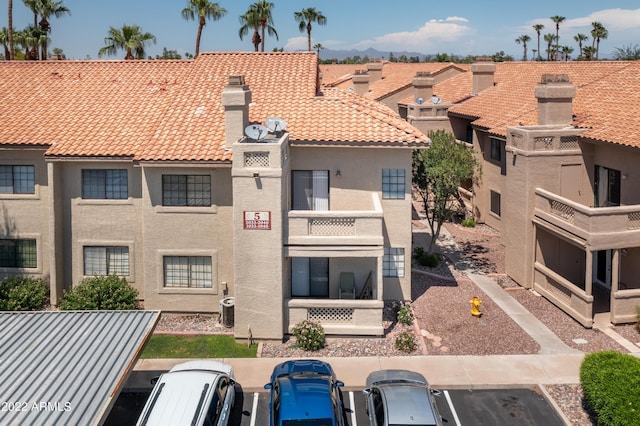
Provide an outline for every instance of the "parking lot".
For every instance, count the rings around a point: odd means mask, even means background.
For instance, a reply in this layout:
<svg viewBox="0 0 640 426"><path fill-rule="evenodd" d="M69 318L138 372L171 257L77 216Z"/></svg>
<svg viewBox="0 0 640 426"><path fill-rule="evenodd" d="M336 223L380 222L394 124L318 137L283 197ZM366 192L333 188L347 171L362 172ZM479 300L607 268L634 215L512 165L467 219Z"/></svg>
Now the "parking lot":
<svg viewBox="0 0 640 426"><path fill-rule="evenodd" d="M524 426L531 425L560 426L564 424L562 420L536 387L532 389L500 389L480 390L440 389L441 393L436 400L445 425L520 425ZM230 425L251 426L269 426L269 391L246 392L237 384L236 391L236 402L230 421ZM106 425L134 425L151 388L145 389L126 389L121 395L107 420ZM347 425L353 426L370 424L365 409L365 402L361 389L344 389L343 395Z"/></svg>

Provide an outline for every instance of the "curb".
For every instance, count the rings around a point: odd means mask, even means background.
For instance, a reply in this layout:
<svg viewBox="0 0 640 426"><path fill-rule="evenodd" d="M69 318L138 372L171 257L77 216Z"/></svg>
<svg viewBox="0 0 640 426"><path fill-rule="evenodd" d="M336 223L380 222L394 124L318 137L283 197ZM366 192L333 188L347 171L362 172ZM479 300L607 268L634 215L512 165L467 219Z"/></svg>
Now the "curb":
<svg viewBox="0 0 640 426"><path fill-rule="evenodd" d="M541 390L542 394L545 399L552 407L556 412L562 420L566 426L572 426L572 422L570 420L563 411L550 394L546 388L546 386L542 384L538 384L537 387Z"/></svg>

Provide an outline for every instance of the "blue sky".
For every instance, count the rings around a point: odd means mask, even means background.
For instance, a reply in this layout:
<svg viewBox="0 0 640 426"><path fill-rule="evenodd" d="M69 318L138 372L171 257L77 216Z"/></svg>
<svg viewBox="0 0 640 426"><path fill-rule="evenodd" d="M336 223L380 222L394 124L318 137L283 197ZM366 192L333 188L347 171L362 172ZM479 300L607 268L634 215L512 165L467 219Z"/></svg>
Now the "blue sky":
<svg viewBox="0 0 640 426"><path fill-rule="evenodd" d="M567 17L560 27L560 44L575 47L574 58L579 50L573 38L578 32L590 35L591 21L601 21L609 31L609 37L600 44L600 58L608 57L616 47L640 44L640 3L636 0L552 0L507 2L494 0L429 1L425 0L274 0L274 24L280 40L267 36L265 51L276 47L291 51L306 49L306 33L299 32L292 13L307 7L315 7L327 17L327 26L313 26L312 43L319 43L330 49L365 49L369 47L395 52L408 51L423 53L453 53L464 56L495 53L502 50L518 59L522 57L522 47L513 41L524 33L531 37L528 47L530 56L537 43L537 37L531 25L540 23L546 26L542 33L555 33L555 26L549 17L556 15ZM62 48L69 59L98 58L97 52L104 44L104 39L110 26L120 28L123 24L136 25L156 36L157 43L146 48L147 54L153 56L162 52L163 47L183 53L195 51L196 22L184 20L179 12L188 4L185 0L65 0L63 4L71 10L71 15L51 20L52 28L50 50L54 47ZM238 35L240 15L245 12L252 0L219 0L219 4L229 11L220 21L208 22L203 32L200 51L251 51L251 34L241 41ZM14 27L20 30L33 21L33 17L21 0L14 0ZM7 6L0 7L0 26L7 26ZM108 59L122 59L125 53L119 54Z"/></svg>

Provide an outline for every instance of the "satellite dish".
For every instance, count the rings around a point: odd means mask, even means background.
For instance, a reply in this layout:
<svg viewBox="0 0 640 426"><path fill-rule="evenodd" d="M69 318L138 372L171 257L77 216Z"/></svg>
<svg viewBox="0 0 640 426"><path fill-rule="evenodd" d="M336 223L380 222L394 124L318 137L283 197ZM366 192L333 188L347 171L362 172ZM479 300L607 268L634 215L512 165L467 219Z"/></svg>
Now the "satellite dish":
<svg viewBox="0 0 640 426"><path fill-rule="evenodd" d="M265 119L265 124L267 128L271 131L279 134L281 132L285 129L287 125L286 121L280 118L272 117Z"/></svg>
<svg viewBox="0 0 640 426"><path fill-rule="evenodd" d="M441 100L438 96L433 95L431 98L432 103L434 104L438 104L442 101Z"/></svg>
<svg viewBox="0 0 640 426"><path fill-rule="evenodd" d="M355 91L353 87L349 87L348 92L353 93Z"/></svg>
<svg viewBox="0 0 640 426"><path fill-rule="evenodd" d="M416 98L415 102L420 105L422 105L424 102L424 98L420 97Z"/></svg>
<svg viewBox="0 0 640 426"><path fill-rule="evenodd" d="M245 133L248 138L254 140L259 141L263 139L267 136L269 130L265 127L261 125L257 124L253 124L245 127Z"/></svg>

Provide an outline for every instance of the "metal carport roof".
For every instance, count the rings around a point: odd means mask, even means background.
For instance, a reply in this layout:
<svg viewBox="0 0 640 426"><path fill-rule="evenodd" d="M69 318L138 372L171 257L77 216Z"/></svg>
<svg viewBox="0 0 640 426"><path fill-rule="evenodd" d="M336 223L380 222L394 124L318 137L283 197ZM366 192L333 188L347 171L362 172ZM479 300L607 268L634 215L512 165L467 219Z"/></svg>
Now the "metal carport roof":
<svg viewBox="0 0 640 426"><path fill-rule="evenodd" d="M104 422L145 342L152 333L161 312L157 311L44 311L40 312L0 312L0 405L0 425L92 425Z"/></svg>

